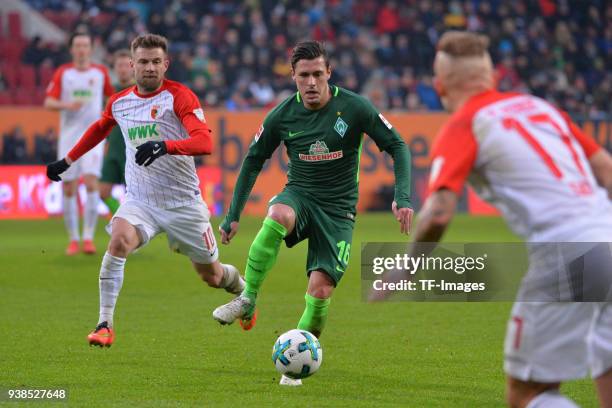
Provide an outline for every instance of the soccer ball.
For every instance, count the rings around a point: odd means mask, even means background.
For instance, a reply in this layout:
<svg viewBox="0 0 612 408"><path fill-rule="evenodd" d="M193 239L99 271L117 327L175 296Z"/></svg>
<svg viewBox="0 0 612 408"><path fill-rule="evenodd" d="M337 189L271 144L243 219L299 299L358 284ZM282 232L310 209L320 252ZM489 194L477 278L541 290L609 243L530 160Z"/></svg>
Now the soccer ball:
<svg viewBox="0 0 612 408"><path fill-rule="evenodd" d="M272 360L275 365L278 372L294 379L300 379L308 377L314 374L319 368L321 364L323 355L321 346L317 338L311 333L305 330L293 329L281 335L275 342L272 353Z"/></svg>

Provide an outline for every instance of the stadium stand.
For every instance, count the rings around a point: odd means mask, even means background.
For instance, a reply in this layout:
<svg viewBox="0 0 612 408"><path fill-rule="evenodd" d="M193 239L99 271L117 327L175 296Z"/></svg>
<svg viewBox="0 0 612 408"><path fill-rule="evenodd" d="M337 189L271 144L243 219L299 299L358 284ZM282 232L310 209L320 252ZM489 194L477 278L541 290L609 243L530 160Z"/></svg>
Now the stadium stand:
<svg viewBox="0 0 612 408"><path fill-rule="evenodd" d="M95 62L109 64L112 51L126 47L135 35L148 31L162 34L170 38L172 63L168 77L186 83L195 90L205 106L240 111L270 107L294 90L287 58L290 49L299 39L312 38L325 42L332 55L333 82L367 96L382 110L415 111L434 111L442 108L432 87L431 68L435 42L444 31L455 28L484 32L492 39L491 49L498 72L500 89L532 92L583 118L598 119L609 117L612 109L609 96L612 90L612 3L601 0L574 3L567 0L469 0L465 1L411 0L397 1L351 0L225 1L167 0L140 1L98 0L28 0L29 5L67 32L85 28L95 35ZM0 26L0 105L37 105L42 103L45 88L55 67L69 59L65 44L52 44L40 38L25 39L19 13L10 13Z"/></svg>

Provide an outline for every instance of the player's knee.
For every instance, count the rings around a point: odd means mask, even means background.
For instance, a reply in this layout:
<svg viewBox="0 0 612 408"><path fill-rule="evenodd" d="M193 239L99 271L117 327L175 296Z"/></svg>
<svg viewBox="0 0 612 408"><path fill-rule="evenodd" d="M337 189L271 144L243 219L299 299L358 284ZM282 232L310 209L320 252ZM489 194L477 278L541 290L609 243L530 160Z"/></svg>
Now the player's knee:
<svg viewBox="0 0 612 408"><path fill-rule="evenodd" d="M551 390L559 389L559 384L548 384L533 382L526 382L510 378L507 383L506 390L506 402L510 408L523 408L527 406L530 401L542 393Z"/></svg>
<svg viewBox="0 0 612 408"><path fill-rule="evenodd" d="M315 270L310 273L308 287L307 291L310 296L321 299L327 299L331 297L335 287L334 282L328 274L324 272L319 270Z"/></svg>
<svg viewBox="0 0 612 408"><path fill-rule="evenodd" d="M64 181L62 185L62 187L63 195L67 197L72 197L76 195L77 187L75 182L73 181Z"/></svg>
<svg viewBox="0 0 612 408"><path fill-rule="evenodd" d="M114 256L126 257L131 250L133 245L129 238L126 234L116 234L111 237L108 248L110 254Z"/></svg>
<svg viewBox="0 0 612 408"><path fill-rule="evenodd" d="M279 209L272 206L267 215L267 217L284 226L288 230L290 230L293 224L295 215L291 211L287 211L283 209Z"/></svg>
<svg viewBox="0 0 612 408"><path fill-rule="evenodd" d="M333 290L333 286L319 286L321 287L316 287L312 288L309 290L309 294L314 297L321 299L327 299L331 297Z"/></svg>

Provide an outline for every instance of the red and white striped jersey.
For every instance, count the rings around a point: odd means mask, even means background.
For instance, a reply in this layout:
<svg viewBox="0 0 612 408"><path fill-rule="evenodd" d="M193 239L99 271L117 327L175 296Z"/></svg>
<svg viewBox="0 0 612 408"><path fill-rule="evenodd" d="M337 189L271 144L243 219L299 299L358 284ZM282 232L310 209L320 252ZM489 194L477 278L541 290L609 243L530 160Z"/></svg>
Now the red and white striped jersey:
<svg viewBox="0 0 612 408"><path fill-rule="evenodd" d="M110 97L114 92L107 69L103 65L92 64L86 70L79 70L70 63L59 66L46 90L46 95L65 102L81 101L83 105L78 111L62 110L60 114L60 137L78 140L89 126L94 122L99 119L104 106L103 102L104 96Z"/></svg>
<svg viewBox="0 0 612 408"><path fill-rule="evenodd" d="M160 88L155 92L144 95L139 93L136 86L130 87L112 96L103 113L102 118L90 126L80 140L67 155L72 161L76 160L103 140L115 124L119 125L126 144L126 161L125 176L127 188L127 198L141 201L152 206L165 209L186 206L202 200L193 155L210 154L212 149L210 134L199 100L191 90L178 82L164 80ZM138 146L149 141L164 141L168 154L158 158L149 166L139 166L134 162Z"/></svg>
<svg viewBox="0 0 612 408"><path fill-rule="evenodd" d="M429 192L446 188L460 194L466 179L480 196L498 208L514 232L531 241L608 241L612 235L612 205L605 190L597 184L587 159L600 148L595 141L583 133L566 115L542 99L528 95L496 92L492 90L474 96L456 112L438 134L432 150L432 161Z"/></svg>

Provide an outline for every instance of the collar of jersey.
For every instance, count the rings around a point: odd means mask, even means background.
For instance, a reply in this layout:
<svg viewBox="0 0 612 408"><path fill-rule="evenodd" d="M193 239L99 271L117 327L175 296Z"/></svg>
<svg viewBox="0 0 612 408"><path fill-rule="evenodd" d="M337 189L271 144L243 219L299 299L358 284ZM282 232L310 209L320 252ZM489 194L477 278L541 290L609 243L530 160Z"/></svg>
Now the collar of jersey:
<svg viewBox="0 0 612 408"><path fill-rule="evenodd" d="M167 81L168 80L164 79L160 88L154 92L144 95L139 93L136 85L134 85L134 94L141 98L150 98L157 95L167 88Z"/></svg>

